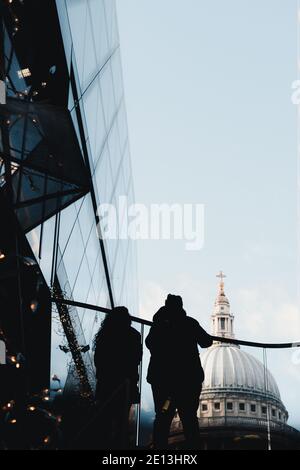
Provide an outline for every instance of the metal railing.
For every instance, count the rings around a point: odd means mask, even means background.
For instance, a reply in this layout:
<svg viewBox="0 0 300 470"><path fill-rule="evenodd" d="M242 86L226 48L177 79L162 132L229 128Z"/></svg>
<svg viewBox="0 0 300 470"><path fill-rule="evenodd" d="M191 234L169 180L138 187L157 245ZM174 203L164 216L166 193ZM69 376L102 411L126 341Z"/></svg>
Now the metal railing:
<svg viewBox="0 0 300 470"><path fill-rule="evenodd" d="M248 346L253 347L276 349L300 347L300 342L276 343L266 343L235 339L227 338L228 337L211 336L213 341L217 341L225 343ZM91 304L64 299L59 299L54 297L50 300L55 303L68 305L104 313L109 313L113 310L111 309L94 305ZM136 322L142 325L146 325L151 326L153 322L131 315L132 321Z"/></svg>

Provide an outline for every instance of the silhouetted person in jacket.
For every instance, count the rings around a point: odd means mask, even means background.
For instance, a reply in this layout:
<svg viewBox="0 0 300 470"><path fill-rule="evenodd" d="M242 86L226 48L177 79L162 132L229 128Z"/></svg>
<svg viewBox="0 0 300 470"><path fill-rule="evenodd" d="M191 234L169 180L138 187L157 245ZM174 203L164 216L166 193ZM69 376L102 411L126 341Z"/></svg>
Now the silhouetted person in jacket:
<svg viewBox="0 0 300 470"><path fill-rule="evenodd" d="M138 402L138 389L137 385L139 377L138 372L138 368L142 354L141 337L138 331L131 327L131 319L128 311L126 307L116 307L106 316L94 341L95 348L94 361L96 369L97 384L96 391L96 399L100 407L100 414L99 418L103 434L101 439L103 448L123 448L128 446L128 442L124 442L124 436L128 435L128 423L131 404Z"/></svg>
<svg viewBox="0 0 300 470"><path fill-rule="evenodd" d="M192 449L199 448L199 426L197 416L197 412L204 374L199 357L198 346L205 347L211 346L212 342L211 336L206 333L196 320L186 315L181 297L169 294L165 302L165 306L161 307L153 318L153 325L146 340L146 345L151 353L151 357L146 380L151 384L156 414L153 431L153 439L154 447L158 449L167 449L169 432L171 423L177 409L182 423L186 441L186 447Z"/></svg>

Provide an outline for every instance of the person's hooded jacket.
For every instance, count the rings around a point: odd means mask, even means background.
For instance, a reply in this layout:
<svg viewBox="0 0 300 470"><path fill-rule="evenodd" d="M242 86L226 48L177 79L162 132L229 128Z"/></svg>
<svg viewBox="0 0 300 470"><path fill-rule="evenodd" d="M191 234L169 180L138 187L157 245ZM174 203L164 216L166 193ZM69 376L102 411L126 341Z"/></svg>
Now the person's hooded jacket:
<svg viewBox="0 0 300 470"><path fill-rule="evenodd" d="M173 297L177 297L177 302L170 302L166 301L166 305L160 308L153 318L153 324L146 339L146 345L151 353L151 357L147 377L147 381L151 384L164 384L171 388L201 386L204 379L204 374L199 355L198 346L204 347L208 347L212 345L212 338L200 325L197 320L188 316L182 306L182 300L178 303L178 296L169 296L167 300Z"/></svg>

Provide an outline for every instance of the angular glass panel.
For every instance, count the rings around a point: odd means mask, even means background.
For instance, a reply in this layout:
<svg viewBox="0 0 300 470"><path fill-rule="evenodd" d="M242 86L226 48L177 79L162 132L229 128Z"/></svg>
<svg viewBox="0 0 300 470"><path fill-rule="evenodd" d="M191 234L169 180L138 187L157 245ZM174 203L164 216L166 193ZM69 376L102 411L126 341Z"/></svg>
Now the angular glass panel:
<svg viewBox="0 0 300 470"><path fill-rule="evenodd" d="M30 244L32 250L36 259L38 259L40 243L40 232L41 228L42 227L38 226L26 234L27 239Z"/></svg>
<svg viewBox="0 0 300 470"><path fill-rule="evenodd" d="M59 244L62 253L63 253L66 247L69 238L75 225L77 214L76 210L75 205L72 204L66 208L62 211L61 210L60 221Z"/></svg>
<svg viewBox="0 0 300 470"><path fill-rule="evenodd" d="M84 67L84 63L85 41L87 22L87 2L84 0L66 0L71 32L75 54L76 63L79 76L80 83L81 87L83 82Z"/></svg>
<svg viewBox="0 0 300 470"><path fill-rule="evenodd" d="M72 291L80 267L84 252L84 247L81 233L78 221L76 221L70 237L64 250L62 254L64 264L66 268L68 278L70 286Z"/></svg>
<svg viewBox="0 0 300 470"><path fill-rule="evenodd" d="M42 254L40 262L40 267L42 271L46 281L48 285L50 284L52 267L54 243L55 216L46 221L43 226L42 249L41 254Z"/></svg>
<svg viewBox="0 0 300 470"><path fill-rule="evenodd" d="M72 293L73 298L80 302L86 302L86 301L92 281L91 275L85 254L80 263L73 286ZM70 275L68 272L68 278Z"/></svg>
<svg viewBox="0 0 300 470"><path fill-rule="evenodd" d="M119 136L118 132L117 121L115 120L108 137L108 144L111 164L113 180L116 180L118 173L120 163L121 159L121 152L119 142Z"/></svg>
<svg viewBox="0 0 300 470"><path fill-rule="evenodd" d="M117 23L116 8L115 1L109 0L104 0L105 9L106 15L106 19L108 35L108 39L109 49L112 50L119 44L119 37Z"/></svg>
<svg viewBox="0 0 300 470"><path fill-rule="evenodd" d="M99 77L100 85L102 93L102 103L105 119L106 125L108 130L110 129L113 117L116 111L112 78L110 63L107 63L101 73Z"/></svg>
<svg viewBox="0 0 300 470"><path fill-rule="evenodd" d="M125 104L124 100L122 100L118 114L117 118L118 124L120 142L120 146L122 150L123 149L128 139L127 117L126 115Z"/></svg>
<svg viewBox="0 0 300 470"><path fill-rule="evenodd" d="M94 80L90 86L86 91L83 96L83 100L85 113L86 122L89 132L88 132L91 151L93 163L97 162L99 148L105 137L106 132L104 120L102 110L101 104L99 84L97 80Z"/></svg>
<svg viewBox="0 0 300 470"><path fill-rule="evenodd" d="M124 178L126 187L126 189L128 185L131 177L131 163L129 147L128 142L127 143L123 159L123 163L122 165L124 174Z"/></svg>
<svg viewBox="0 0 300 470"><path fill-rule="evenodd" d="M96 52L98 68L100 69L103 65L107 59L109 53L108 42L106 21L105 14L104 5L102 0L89 0L89 4L90 14L92 22L92 29L94 38L94 42L96 46Z"/></svg>
<svg viewBox="0 0 300 470"><path fill-rule="evenodd" d="M106 144L104 150L98 162L93 179L97 187L100 203L110 203L113 187L113 182L111 173L111 169L108 148Z"/></svg>
<svg viewBox="0 0 300 470"><path fill-rule="evenodd" d="M92 27L92 23L90 10L87 6L86 27L85 31L84 52L84 61L82 81L82 91L84 92L96 75L99 69L97 62L96 53L96 49L97 45L95 42Z"/></svg>
<svg viewBox="0 0 300 470"><path fill-rule="evenodd" d="M79 201L75 203L77 206L78 216L78 220L80 227L81 232L84 245L86 245L91 233L92 227L95 223L95 217L91 199L90 194L85 196L83 202Z"/></svg>
<svg viewBox="0 0 300 470"><path fill-rule="evenodd" d="M108 291L106 279L103 264L102 257L100 253L96 261L93 273L93 279L92 277L94 291L96 298L96 304L105 307L107 306L108 298Z"/></svg>
<svg viewBox="0 0 300 470"><path fill-rule="evenodd" d="M94 224L91 230L89 238L86 244L86 256L89 266L91 272L93 272L95 267L96 260L98 257L100 250L100 242L98 238L95 224Z"/></svg>
<svg viewBox="0 0 300 470"><path fill-rule="evenodd" d="M111 63L113 82L115 97L116 105L118 106L119 105L124 93L123 88L123 79L122 74L121 61L120 50L117 50L113 55L111 59Z"/></svg>

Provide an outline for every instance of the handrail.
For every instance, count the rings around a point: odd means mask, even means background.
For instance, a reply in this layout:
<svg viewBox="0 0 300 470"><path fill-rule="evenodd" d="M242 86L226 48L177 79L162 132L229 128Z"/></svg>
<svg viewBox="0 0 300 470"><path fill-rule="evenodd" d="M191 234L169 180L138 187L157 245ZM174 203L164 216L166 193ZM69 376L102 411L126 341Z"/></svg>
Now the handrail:
<svg viewBox="0 0 300 470"><path fill-rule="evenodd" d="M300 342L276 343L267 343L248 341L216 336L210 336L215 341L232 344L249 346L252 347L258 347L263 348L274 349L289 348L300 347ZM67 305L85 309L92 310L104 313L110 313L112 310L108 308L98 306L72 300L53 297L50 300L54 303ZM137 317L131 315L132 321L139 323L143 325L152 326L153 322Z"/></svg>
<svg viewBox="0 0 300 470"><path fill-rule="evenodd" d="M269 348L275 349L286 348L300 347L300 342L278 343L265 343L257 342L242 340L227 338L226 337L212 336L213 340L232 344L243 345L252 347Z"/></svg>
<svg viewBox="0 0 300 470"><path fill-rule="evenodd" d="M112 309L98 306L91 304L65 299L53 297L51 299L52 303L64 304L67 305L85 309L92 310L104 313L109 313L113 310ZM147 320L137 317L131 315L131 320L137 322L143 324L143 325L152 326L152 322L148 320Z"/></svg>

